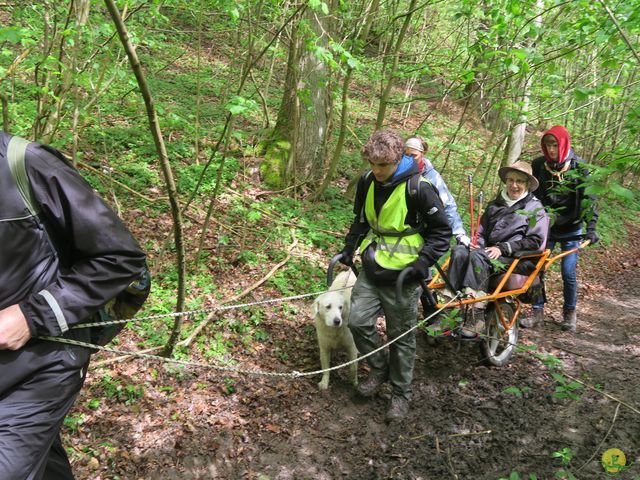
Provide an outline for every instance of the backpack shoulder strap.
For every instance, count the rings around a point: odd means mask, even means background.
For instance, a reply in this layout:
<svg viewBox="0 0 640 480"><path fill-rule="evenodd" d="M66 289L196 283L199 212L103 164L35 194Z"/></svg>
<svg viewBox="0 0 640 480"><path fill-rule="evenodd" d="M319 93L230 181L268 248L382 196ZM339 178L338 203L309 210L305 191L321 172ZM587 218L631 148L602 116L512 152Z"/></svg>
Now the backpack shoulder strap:
<svg viewBox="0 0 640 480"><path fill-rule="evenodd" d="M10 171L14 181L16 184L26 206L33 216L37 216L40 211L39 206L33 197L32 191L26 171L25 159L26 151L29 141L20 137L14 136L10 139L7 149L7 159Z"/></svg>
<svg viewBox="0 0 640 480"><path fill-rule="evenodd" d="M407 185L409 197L414 197L418 194L420 182L424 181L430 183L427 179L423 177L421 173L417 173L408 179Z"/></svg>

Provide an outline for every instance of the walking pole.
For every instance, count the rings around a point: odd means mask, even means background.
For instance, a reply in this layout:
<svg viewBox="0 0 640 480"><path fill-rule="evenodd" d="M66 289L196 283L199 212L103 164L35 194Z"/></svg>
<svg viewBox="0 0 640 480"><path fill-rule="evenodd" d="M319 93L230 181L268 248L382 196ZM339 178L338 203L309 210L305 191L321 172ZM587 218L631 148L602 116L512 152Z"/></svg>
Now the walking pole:
<svg viewBox="0 0 640 480"><path fill-rule="evenodd" d="M480 191L478 195L478 201L477 220L476 227L472 237L472 245L475 246L477 245L477 240L478 236L481 217L484 197L483 191Z"/></svg>
<svg viewBox="0 0 640 480"><path fill-rule="evenodd" d="M474 233L474 215L473 192L473 175L468 173L468 178L469 194L470 198L469 202L470 210L470 236L472 240L475 234Z"/></svg>

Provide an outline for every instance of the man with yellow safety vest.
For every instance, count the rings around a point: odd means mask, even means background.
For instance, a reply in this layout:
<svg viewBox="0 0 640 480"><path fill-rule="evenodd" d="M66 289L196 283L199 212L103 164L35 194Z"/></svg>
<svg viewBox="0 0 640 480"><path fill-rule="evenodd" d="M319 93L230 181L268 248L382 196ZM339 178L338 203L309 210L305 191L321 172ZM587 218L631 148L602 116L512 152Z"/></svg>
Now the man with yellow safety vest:
<svg viewBox="0 0 640 480"><path fill-rule="evenodd" d="M360 354L365 355L378 348L381 340L376 330L376 320L381 309L385 315L388 340L395 339L414 326L417 320L417 301L421 290L419 280L426 277L431 266L448 250L452 232L436 189L422 176L412 156L403 156L404 144L402 138L392 130L380 130L371 135L361 152L363 158L372 168L359 179L354 206L355 218L346 237L341 262L351 266L355 251L359 247L363 267L353 288L349 326ZM368 357L369 375L357 388L358 395L372 398L383 384L389 380L392 390L391 400L386 416L388 422L399 420L406 416L411 396L416 344L415 330L389 345L388 351L382 350ZM403 285L402 298L396 298L396 281L400 272L408 266L413 266L414 276Z"/></svg>

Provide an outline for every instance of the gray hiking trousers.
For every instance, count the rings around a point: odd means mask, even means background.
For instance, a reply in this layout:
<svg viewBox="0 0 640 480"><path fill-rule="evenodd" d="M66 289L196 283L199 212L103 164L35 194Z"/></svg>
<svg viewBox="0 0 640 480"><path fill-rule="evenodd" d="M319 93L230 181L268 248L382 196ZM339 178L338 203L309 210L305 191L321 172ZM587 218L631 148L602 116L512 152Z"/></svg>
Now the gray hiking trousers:
<svg viewBox="0 0 640 480"><path fill-rule="evenodd" d="M394 339L417 324L417 301L422 289L416 281L405 281L402 293L404 301L404 308L396 297L396 288L395 283L388 286L375 286L362 269L353 288L349 325L359 352L362 356L381 346L381 339L376 330L376 320L382 307L384 311L388 341ZM416 336L414 330L389 346L388 351L382 350L366 359L371 369L371 374L389 379L392 387L393 394L410 400L416 347Z"/></svg>
<svg viewBox="0 0 640 480"><path fill-rule="evenodd" d="M90 354L86 348L52 342L33 340L17 351L1 350L0 356L0 478L9 480L70 480L74 478L66 453L60 441L59 430L79 391L84 382Z"/></svg>

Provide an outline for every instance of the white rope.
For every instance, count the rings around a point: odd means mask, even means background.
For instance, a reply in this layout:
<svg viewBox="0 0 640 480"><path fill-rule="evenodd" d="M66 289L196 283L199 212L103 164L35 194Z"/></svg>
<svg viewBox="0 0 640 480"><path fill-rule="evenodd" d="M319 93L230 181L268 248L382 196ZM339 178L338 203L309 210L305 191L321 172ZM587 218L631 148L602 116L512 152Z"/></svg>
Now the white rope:
<svg viewBox="0 0 640 480"><path fill-rule="evenodd" d="M293 371L291 372L272 372L256 369L245 369L198 362L193 362L175 359L133 351L126 351L61 337L42 336L37 339L79 346L95 350L103 351L117 354L182 365L210 369L232 373L254 375L291 378L295 379L302 377L317 375L346 367L352 364L365 359L373 355L407 335L414 330L420 327L455 301L458 295L442 307L397 337L385 343L376 349L358 358L330 368L306 372Z"/></svg>
<svg viewBox="0 0 640 480"><path fill-rule="evenodd" d="M258 305L283 302L288 301L301 299L320 295L329 291L327 289L322 291L309 293L292 296L269 299L226 306L218 306L201 309L167 313L163 314L158 314L141 317L135 317L128 319L119 319L100 322L88 323L84 323L72 326L71 329L77 329L95 327L150 320L154 320L162 318L185 316L192 316L219 311L224 311L248 307ZM352 287L343 287L335 290L341 290Z"/></svg>

